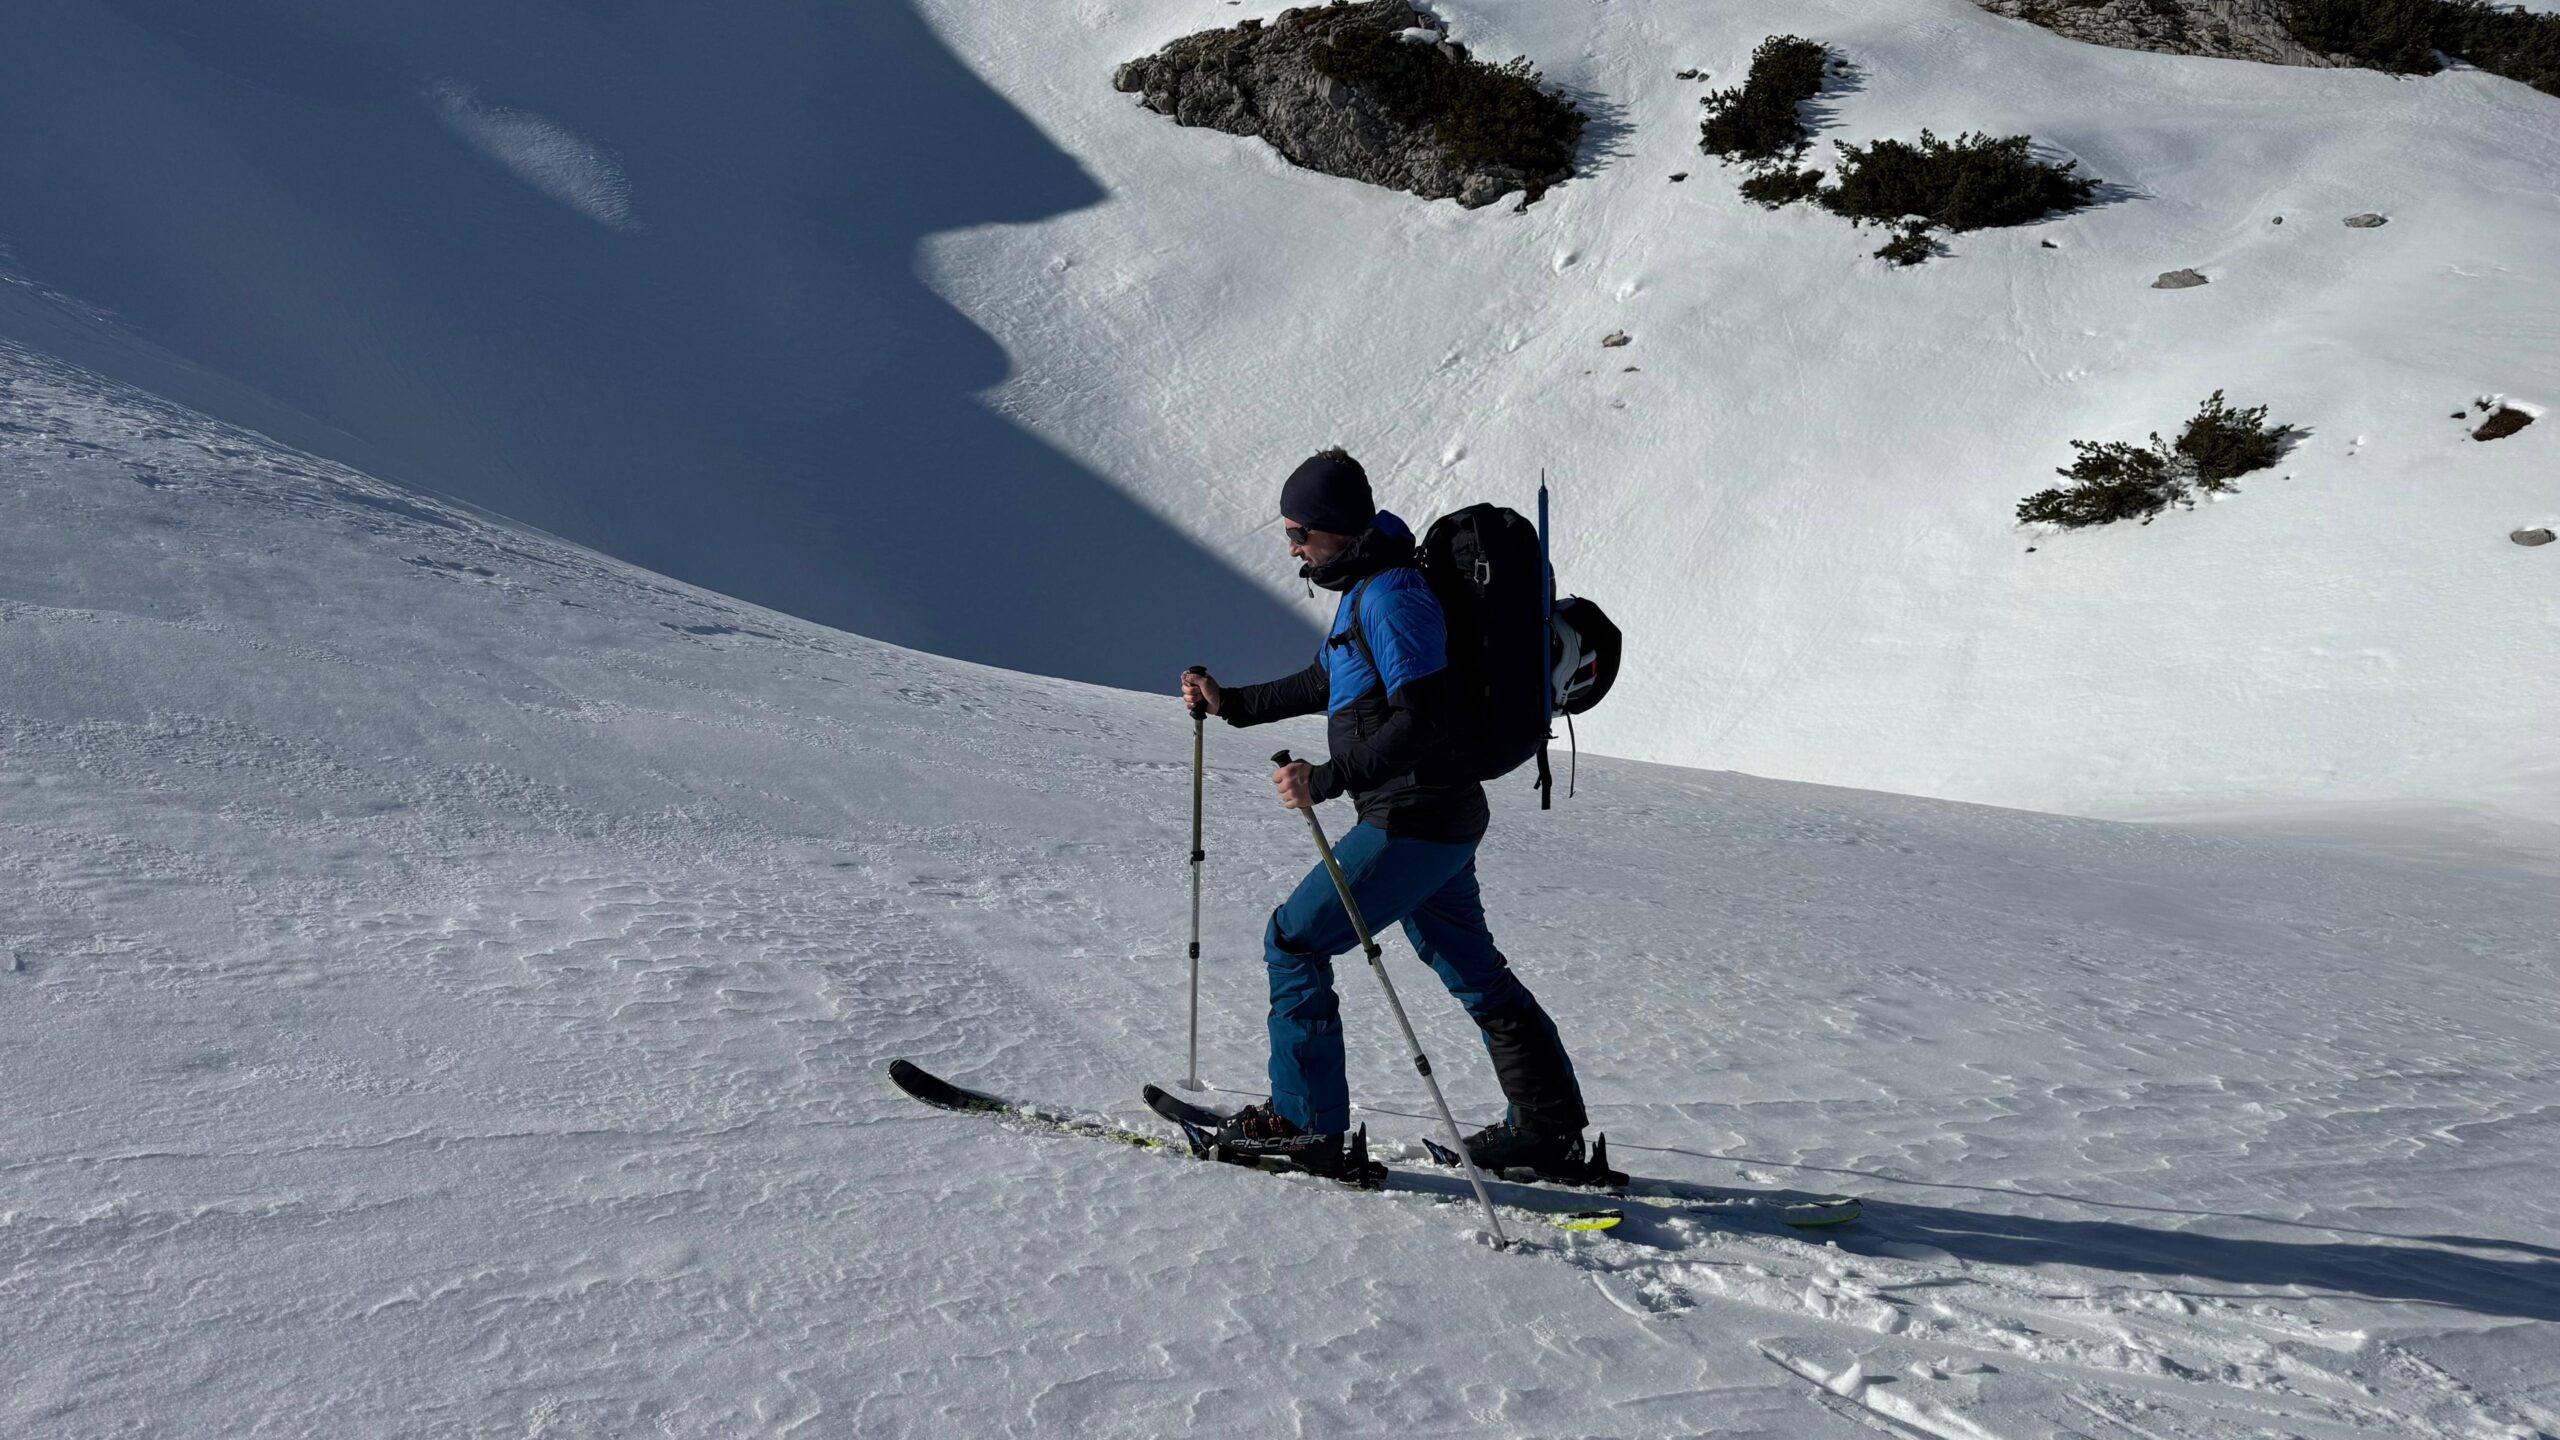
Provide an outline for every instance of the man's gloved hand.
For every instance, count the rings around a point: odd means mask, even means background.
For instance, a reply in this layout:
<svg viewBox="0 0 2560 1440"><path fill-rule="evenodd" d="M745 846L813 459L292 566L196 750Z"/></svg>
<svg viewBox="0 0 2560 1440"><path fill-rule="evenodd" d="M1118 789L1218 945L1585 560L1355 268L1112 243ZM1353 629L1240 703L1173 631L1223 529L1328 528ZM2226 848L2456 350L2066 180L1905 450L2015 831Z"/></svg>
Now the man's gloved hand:
<svg viewBox="0 0 2560 1440"><path fill-rule="evenodd" d="M1180 678L1180 692L1188 713L1214 715L1221 712L1222 690L1215 680L1203 670L1184 672Z"/></svg>
<svg viewBox="0 0 2560 1440"><path fill-rule="evenodd" d="M1316 803L1311 792L1311 765L1302 761L1295 761L1274 770L1272 778L1275 789L1285 807L1296 810L1312 810Z"/></svg>

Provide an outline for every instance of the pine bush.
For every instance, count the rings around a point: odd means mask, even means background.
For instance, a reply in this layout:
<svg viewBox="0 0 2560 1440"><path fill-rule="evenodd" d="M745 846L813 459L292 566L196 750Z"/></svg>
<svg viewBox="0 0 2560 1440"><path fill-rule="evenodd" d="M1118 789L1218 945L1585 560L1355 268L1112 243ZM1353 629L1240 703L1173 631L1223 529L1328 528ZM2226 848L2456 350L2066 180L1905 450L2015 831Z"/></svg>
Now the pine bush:
<svg viewBox="0 0 2560 1440"><path fill-rule="evenodd" d="M2439 68L2435 56L2438 0L2295 0L2283 17L2287 28L2306 46L2349 59L2364 67L2402 74L2429 74Z"/></svg>
<svg viewBox="0 0 2560 1440"><path fill-rule="evenodd" d="M1818 194L1824 172L1814 169L1798 170L1791 166L1781 166L1755 173L1741 182L1738 190L1745 199L1770 209L1779 209L1789 204L1813 199Z"/></svg>
<svg viewBox="0 0 2560 1440"><path fill-rule="evenodd" d="M1896 234L1873 253L1876 257L1904 267L1921 264L1938 253L1940 247L1926 224L1907 223L1898 228Z"/></svg>
<svg viewBox="0 0 2560 1440"><path fill-rule="evenodd" d="M2223 391L2218 390L2211 395L2175 443L2174 451L2191 465L2195 484L2211 492L2228 491L2232 478L2273 465L2281 455L2286 429L2265 425L2267 406L2232 409L2225 404Z"/></svg>
<svg viewBox="0 0 2560 1440"><path fill-rule="evenodd" d="M2550 94L2560 95L2560 15L2532 13L2486 0L2292 0L2282 13L2286 26L2302 43L2366 67L2404 74L2432 74L2439 69L2439 52Z"/></svg>
<svg viewBox="0 0 2560 1440"><path fill-rule="evenodd" d="M1541 76L1524 56L1500 65L1450 56L1434 45L1407 43L1395 29L1362 28L1345 31L1310 48L1314 68L1369 97L1399 124L1428 128L1450 161L1465 166L1508 166L1534 176L1570 169L1588 118L1573 101L1544 89Z"/></svg>
<svg viewBox="0 0 2560 1440"><path fill-rule="evenodd" d="M2123 520L2148 520L2184 494L2156 433L2149 448L2122 442L2071 441L2078 455L2072 465L2056 472L2073 482L2068 488L2051 488L2032 495L2018 505L2019 522L2081 528Z"/></svg>
<svg viewBox="0 0 2560 1440"><path fill-rule="evenodd" d="M2153 432L2148 443L2070 441L2077 454L2072 464L2056 472L2072 484L2040 491L2024 499L2016 509L2019 522L2073 529L2131 519L2146 522L2172 504L2187 501L2193 489L2226 494L2237 476L2272 466L2281 454L2288 427L2266 425L2266 406L2232 409L2219 389L2204 402L2174 445Z"/></svg>
<svg viewBox="0 0 2560 1440"><path fill-rule="evenodd" d="M1847 217L1891 222L1913 217L1957 231L2021 224L2087 204L2095 196L2096 182L2075 173L2076 162L2046 163L2029 154L2030 138L2022 135L1999 138L1969 133L1945 142L1924 128L1916 144L1886 138L1863 148L1842 142L1838 184L1820 193L1819 203Z"/></svg>
<svg viewBox="0 0 2560 1440"><path fill-rule="evenodd" d="M1798 106L1819 94L1830 53L1823 45L1794 35L1771 36L1756 47L1744 86L1710 94L1711 114L1702 127L1702 149L1730 160L1764 162L1794 158L1808 141Z"/></svg>

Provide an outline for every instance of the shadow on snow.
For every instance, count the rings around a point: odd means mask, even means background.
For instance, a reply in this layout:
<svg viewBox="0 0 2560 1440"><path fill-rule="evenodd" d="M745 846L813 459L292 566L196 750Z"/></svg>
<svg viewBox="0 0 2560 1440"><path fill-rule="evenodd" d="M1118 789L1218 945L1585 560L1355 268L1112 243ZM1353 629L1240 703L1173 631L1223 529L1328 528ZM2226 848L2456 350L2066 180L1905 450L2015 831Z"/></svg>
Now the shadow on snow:
<svg viewBox="0 0 2560 1440"><path fill-rule="evenodd" d="M1002 350L918 278L919 242L957 227L1034 221L1101 200L1093 180L954 57L906 5L805 0L743 10L662 0L532 7L492 0L425 7L349 0L66 0L23 15L0 60L0 266L34 284L0 284L0 334L390 479L455 497L693 583L874 637L1008 668L1156 689L1194 660L1248 675L1297 667L1316 638L1282 603L977 398L1008 370ZM1270 472L1232 481L1272 490L1294 456L1273 456Z"/></svg>
<svg viewBox="0 0 2560 1440"><path fill-rule="evenodd" d="M1866 1199L1862 1221L1849 1228L1803 1232L1854 1253L1911 1259L1916 1246L1964 1260L2013 1267L2053 1264L2117 1271L2172 1282L2181 1278L2270 1287L2300 1287L2380 1300L2412 1301L2482 1315L2560 1322L2560 1249L2520 1241L2432 1234L2404 1235L2342 1226L2164 1207L2124 1206L2036 1192L1984 1190L1985 1196L2134 1210L2163 1217L2162 1227L2116 1220L2044 1218L1973 1208ZM2199 1223L2302 1230L2325 1237L2315 1241L2246 1238L2167 1226ZM1731 1190L1671 1183L1666 1190L1711 1198ZM1887 1179L1835 1167L1787 1165L1800 1170ZM1889 1179L1893 1187L1976 1188ZM1738 1156L1703 1157L1748 1163L1787 1164Z"/></svg>

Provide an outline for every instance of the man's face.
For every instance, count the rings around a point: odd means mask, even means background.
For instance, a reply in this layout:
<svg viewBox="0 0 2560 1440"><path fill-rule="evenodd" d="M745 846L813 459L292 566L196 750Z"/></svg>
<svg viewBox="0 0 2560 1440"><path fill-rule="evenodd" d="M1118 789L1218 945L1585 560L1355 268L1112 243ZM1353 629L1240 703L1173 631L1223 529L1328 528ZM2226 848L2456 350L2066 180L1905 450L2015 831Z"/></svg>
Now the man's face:
<svg viewBox="0 0 2560 1440"><path fill-rule="evenodd" d="M1303 527L1283 516L1283 533L1288 542L1290 554L1308 566L1320 566L1339 555L1351 544L1354 537Z"/></svg>

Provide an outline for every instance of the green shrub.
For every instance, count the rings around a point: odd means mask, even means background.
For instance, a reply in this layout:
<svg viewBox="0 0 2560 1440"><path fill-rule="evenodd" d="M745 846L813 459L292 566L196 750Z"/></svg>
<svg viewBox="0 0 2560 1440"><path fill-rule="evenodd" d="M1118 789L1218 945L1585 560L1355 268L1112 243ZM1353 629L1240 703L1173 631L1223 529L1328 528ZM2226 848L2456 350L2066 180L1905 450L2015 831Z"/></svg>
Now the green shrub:
<svg viewBox="0 0 2560 1440"><path fill-rule="evenodd" d="M2124 442L2071 441L2078 455L2072 465L2056 472L2073 482L2072 486L2039 491L2021 502L2016 512L2019 522L2081 528L2123 520L2148 520L2184 494L2156 434L2149 449Z"/></svg>
<svg viewBox="0 0 2560 1440"><path fill-rule="evenodd" d="M1789 165L1757 172L1741 182L1738 190L1745 199L1770 209L1779 209L1788 204L1814 199L1819 191L1824 172L1813 169L1798 170Z"/></svg>
<svg viewBox="0 0 2560 1440"><path fill-rule="evenodd" d="M1796 165L1809 139L1798 107L1818 94L1834 58L1824 46L1800 36L1770 36L1756 49L1745 85L1709 96L1713 111L1703 127L1702 149L1757 167L1739 186L1744 199L1771 209L1810 200L1853 220L1873 219L1897 224L1897 233L1874 253L1898 266L1912 266L1944 252L1927 232L1935 226L1963 230L2023 223L2090 202L2097 183L2075 173L2075 163L2047 164L2028 154L2029 138L1965 134L1950 144L1924 129L1917 144L1885 139L1863 148L1844 143L1837 185L1825 189L1822 172Z"/></svg>
<svg viewBox="0 0 2560 1440"><path fill-rule="evenodd" d="M2458 6L2456 33L2443 48L2481 69L2524 83L2545 93L2560 96L2560 14L2534 13L2474 3Z"/></svg>
<svg viewBox="0 0 2560 1440"><path fill-rule="evenodd" d="M2266 426L2266 405L2234 410L2226 406L2222 390L2211 395L2176 442L2173 450L2190 464L2196 485L2215 493L2231 489L2230 479L2274 464L2282 454L2286 428Z"/></svg>
<svg viewBox="0 0 2560 1440"><path fill-rule="evenodd" d="M1499 66L1457 60L1463 77L1456 86L1457 97L1437 126L1438 139L1454 161L1469 165L1507 165L1533 175L1569 170L1588 118L1569 100L1543 89L1542 76L1523 56Z"/></svg>
<svg viewBox="0 0 2560 1440"><path fill-rule="evenodd" d="M1877 257L1902 267L1918 265L1939 253L1940 247L1927 224L1907 223L1898 228L1896 235L1873 253Z"/></svg>
<svg viewBox="0 0 2560 1440"><path fill-rule="evenodd" d="M2439 69L2438 51L2551 94L2560 95L2560 15L2531 13L2481 0L2291 0L2282 13L2287 28L2304 44L2366 67L2404 74L2431 74Z"/></svg>
<svg viewBox="0 0 2560 1440"><path fill-rule="evenodd" d="M1571 100L1544 90L1539 74L1524 57L1499 65L1447 55L1438 46L1407 43L1395 29L1361 27L1345 31L1310 47L1314 68L1369 97L1399 124L1428 128L1451 162L1467 166L1508 166L1535 177L1570 170L1588 118Z"/></svg>
<svg viewBox="0 0 2560 1440"><path fill-rule="evenodd" d="M1948 143L1924 128L1916 145L1886 138L1863 148L1843 142L1838 184L1822 192L1818 202L1847 217L1888 221L1914 217L1958 231L2021 224L2087 204L2094 195L2096 182L2075 173L2076 162L2049 164L2029 155L2030 137L1965 134Z"/></svg>
<svg viewBox="0 0 2560 1440"><path fill-rule="evenodd" d="M2206 400L2174 445L2153 432L2146 447L2124 442L2070 441L2077 454L2071 465L2056 471L2072 485L2044 490L2027 497L2016 509L2019 522L2079 528L2131 519L2147 522L2170 504L2187 501L2193 488L2222 494L2233 490L2233 477L2270 466L2280 457L2288 427L2265 425L2266 406L2232 410L2219 390Z"/></svg>
<svg viewBox="0 0 2560 1440"><path fill-rule="evenodd" d="M1744 86L1710 94L1711 113L1702 128L1702 149L1730 160L1764 162L1797 156L1808 141L1797 107L1819 94L1830 55L1825 47L1800 36L1770 36L1755 49Z"/></svg>
<svg viewBox="0 0 2560 1440"><path fill-rule="evenodd" d="M2282 16L2287 29L2306 46L2350 59L2358 65L2394 73L2424 74L2436 71L2437 0L2295 0Z"/></svg>

